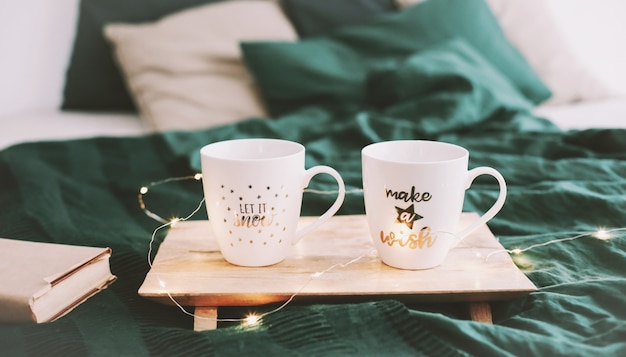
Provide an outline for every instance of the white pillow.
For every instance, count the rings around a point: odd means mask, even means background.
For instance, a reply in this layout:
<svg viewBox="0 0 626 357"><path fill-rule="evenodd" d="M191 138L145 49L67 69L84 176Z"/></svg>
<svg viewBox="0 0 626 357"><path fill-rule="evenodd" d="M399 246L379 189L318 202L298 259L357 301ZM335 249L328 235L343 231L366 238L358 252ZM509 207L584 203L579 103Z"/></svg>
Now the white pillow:
<svg viewBox="0 0 626 357"><path fill-rule="evenodd" d="M170 130L206 128L234 122L251 117L267 117L266 111L242 60L239 42L253 40L297 40L296 32L278 4L272 1L256 1L252 0L215 3L185 10L168 16L154 23L144 24L112 24L105 27L105 36L114 44L116 57L125 75L126 81L142 115L155 130Z"/></svg>
<svg viewBox="0 0 626 357"><path fill-rule="evenodd" d="M554 95L544 104L560 104L586 100L593 100L611 97L617 94L615 90L602 81L573 54L558 27L548 4L551 0L486 0L508 39L522 54L541 79L552 91ZM410 6L423 0L396 0L400 6Z"/></svg>

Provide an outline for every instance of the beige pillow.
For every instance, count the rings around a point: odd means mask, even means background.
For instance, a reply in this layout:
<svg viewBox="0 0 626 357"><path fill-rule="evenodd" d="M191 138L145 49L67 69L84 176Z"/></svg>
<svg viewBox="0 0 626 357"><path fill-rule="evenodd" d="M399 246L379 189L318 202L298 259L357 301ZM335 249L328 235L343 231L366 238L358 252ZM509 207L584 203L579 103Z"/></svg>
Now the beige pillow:
<svg viewBox="0 0 626 357"><path fill-rule="evenodd" d="M613 96L617 93L593 75L576 57L567 45L552 17L550 8L546 0L485 0L497 19L509 41L518 49L541 79L552 91L553 95L545 104L561 104L585 100L601 99ZM396 0L400 6L409 6L425 0Z"/></svg>
<svg viewBox="0 0 626 357"><path fill-rule="evenodd" d="M143 117L157 131L205 128L234 122L251 117L267 117L266 111L242 60L239 43L248 40L295 40L298 35L276 2L256 0L246 1L241 0L210 4L186 10L166 17L154 23L142 24L109 24L104 31L106 36L114 46L116 58L125 75L125 79Z"/></svg>

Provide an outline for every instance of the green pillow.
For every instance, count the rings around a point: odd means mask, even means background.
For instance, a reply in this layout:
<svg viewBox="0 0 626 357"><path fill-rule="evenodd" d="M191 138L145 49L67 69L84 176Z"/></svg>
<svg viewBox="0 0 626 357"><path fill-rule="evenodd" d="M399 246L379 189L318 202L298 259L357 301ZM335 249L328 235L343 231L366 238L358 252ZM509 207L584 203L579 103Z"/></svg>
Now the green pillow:
<svg viewBox="0 0 626 357"><path fill-rule="evenodd" d="M387 63L402 60L413 53L454 38L461 38L473 47L512 83L514 87L534 104L540 103L550 97L550 91L541 81L520 53L508 42L497 21L483 0L428 0L423 3L409 7L404 10L384 15L369 23L345 28L324 37L313 38L296 42L249 42L241 44L245 62L255 78L262 95L272 115L278 116L304 105L357 105L365 103L365 83L368 72Z"/></svg>
<svg viewBox="0 0 626 357"><path fill-rule="evenodd" d="M421 124L430 123L437 123L437 127L465 125L487 120L499 110L530 112L533 105L513 86L511 82L487 61L471 46L465 41L457 38L446 41L418 52L397 63L369 72L367 80L367 102L381 112L392 117L403 118L419 116Z"/></svg>
<svg viewBox="0 0 626 357"><path fill-rule="evenodd" d="M135 107L121 74L113 59L113 55L110 46L105 40L102 32L105 25L112 22L135 23L154 21L168 14L190 7L217 1L215 0L82 0L79 9L79 18L69 66L66 75L62 108L66 110L121 111L135 111Z"/></svg>
<svg viewBox="0 0 626 357"><path fill-rule="evenodd" d="M331 31L342 27L364 23L377 16L384 13L396 11L397 7L394 0L286 0L282 0L281 2L286 14L296 29L301 38L323 35Z"/></svg>
<svg viewBox="0 0 626 357"><path fill-rule="evenodd" d="M359 53L340 43L325 39L313 41L304 41L296 43L286 42L265 42L243 43L242 47L246 64L252 71L262 96L271 114L278 116L307 104L324 104L336 106L353 102L362 102L365 90L364 85L368 69L367 64L359 55Z"/></svg>

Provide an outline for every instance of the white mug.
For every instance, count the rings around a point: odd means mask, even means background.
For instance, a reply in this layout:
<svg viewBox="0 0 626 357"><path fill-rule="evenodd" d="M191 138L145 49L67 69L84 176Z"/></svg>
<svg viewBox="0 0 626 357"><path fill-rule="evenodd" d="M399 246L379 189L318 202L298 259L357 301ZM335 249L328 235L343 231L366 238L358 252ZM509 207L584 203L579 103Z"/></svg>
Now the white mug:
<svg viewBox="0 0 626 357"><path fill-rule="evenodd" d="M382 261L386 264L396 268L413 270L433 268L442 264L449 250L461 240L497 214L504 204L507 190L505 180L499 172L489 167L478 167L468 171L469 153L465 148L447 143L431 141L408 140L382 142L371 144L362 149L362 165L364 196L366 215L372 239ZM499 184L499 197L490 209L477 220L460 231L456 231L462 211L465 192L477 176L486 174L495 177Z"/></svg>
<svg viewBox="0 0 626 357"><path fill-rule="evenodd" d="M227 261L238 266L267 266L281 262L287 256L291 246L299 241L303 236L323 223L336 213L342 204L345 196L345 188L343 180L337 171L327 166L316 166L305 170L305 148L300 143L275 139L240 139L212 143L200 149L204 192L209 220L223 257ZM301 207L303 189L307 187L312 177L322 172L331 175L338 183L338 195L333 205L313 223L297 230Z"/></svg>

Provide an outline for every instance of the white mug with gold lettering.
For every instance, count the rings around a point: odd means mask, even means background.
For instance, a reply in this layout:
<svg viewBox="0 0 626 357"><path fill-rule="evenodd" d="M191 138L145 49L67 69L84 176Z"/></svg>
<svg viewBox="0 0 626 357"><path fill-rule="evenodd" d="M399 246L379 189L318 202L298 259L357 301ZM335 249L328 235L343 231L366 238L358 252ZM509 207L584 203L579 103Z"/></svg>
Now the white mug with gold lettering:
<svg viewBox="0 0 626 357"><path fill-rule="evenodd" d="M305 147L298 143L284 140L259 138L222 141L206 145L200 150L204 193L209 221L224 259L233 264L243 266L265 266L279 263L287 256L291 246L299 241L303 236L323 223L336 213L342 204L345 196L345 188L343 180L337 171L327 166L316 166L305 170ZM339 189L334 204L314 222L297 230L301 207L303 190L314 176L322 173L329 174L337 181Z"/></svg>
<svg viewBox="0 0 626 357"><path fill-rule="evenodd" d="M374 244L382 261L386 264L396 268L413 270L433 268L442 264L449 250L461 240L497 214L504 204L507 190L505 180L499 172L489 167L478 167L468 171L469 153L465 148L448 143L416 140L398 140L371 144L362 149L362 165L364 196L367 220ZM491 208L476 221L457 232L457 226L462 211L465 192L478 175L491 175L499 182L499 196Z"/></svg>

